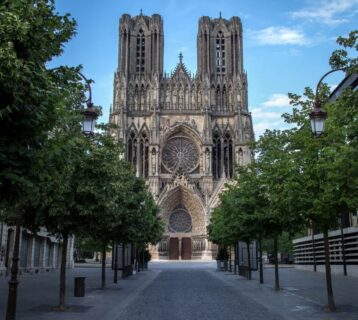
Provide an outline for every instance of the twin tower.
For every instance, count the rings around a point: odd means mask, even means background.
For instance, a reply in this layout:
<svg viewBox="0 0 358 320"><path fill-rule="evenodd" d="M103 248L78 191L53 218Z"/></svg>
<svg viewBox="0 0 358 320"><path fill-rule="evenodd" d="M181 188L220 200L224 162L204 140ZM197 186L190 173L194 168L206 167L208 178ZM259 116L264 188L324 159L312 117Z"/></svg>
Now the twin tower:
<svg viewBox="0 0 358 320"><path fill-rule="evenodd" d="M250 163L253 154L247 143L254 139L251 115L248 111L247 90L247 77L243 65L242 24L238 16L227 20L221 17L214 19L204 16L199 19L197 39L197 73L193 75L187 71L181 52L176 68L169 74L164 73L164 35L163 18L159 15L146 16L142 14L132 17L127 14L121 16L119 30L119 44L118 67L115 73L113 106L110 113L110 122L117 124L118 128L112 133L125 144L125 157L131 163L136 174L145 179L160 208L160 215L165 224L165 234L161 242L151 248L153 258L174 259L204 259L211 258L216 248L207 240L206 226L209 222L212 210L217 206L220 194L228 180L233 178L236 166Z"/></svg>

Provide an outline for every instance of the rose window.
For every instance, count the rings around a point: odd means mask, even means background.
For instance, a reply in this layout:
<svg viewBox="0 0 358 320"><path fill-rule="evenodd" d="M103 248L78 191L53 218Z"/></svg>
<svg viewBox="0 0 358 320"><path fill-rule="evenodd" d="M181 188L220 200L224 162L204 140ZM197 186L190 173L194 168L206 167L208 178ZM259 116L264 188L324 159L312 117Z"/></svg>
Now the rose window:
<svg viewBox="0 0 358 320"><path fill-rule="evenodd" d="M197 148L195 144L189 138L180 136L169 139L164 148L162 157L163 163L166 169L171 172L181 168L185 172L190 172L194 170L197 166L199 157Z"/></svg>
<svg viewBox="0 0 358 320"><path fill-rule="evenodd" d="M169 231L172 232L190 232L192 229L192 222L190 214L188 212L184 206L180 205L178 205L171 214L169 218Z"/></svg>

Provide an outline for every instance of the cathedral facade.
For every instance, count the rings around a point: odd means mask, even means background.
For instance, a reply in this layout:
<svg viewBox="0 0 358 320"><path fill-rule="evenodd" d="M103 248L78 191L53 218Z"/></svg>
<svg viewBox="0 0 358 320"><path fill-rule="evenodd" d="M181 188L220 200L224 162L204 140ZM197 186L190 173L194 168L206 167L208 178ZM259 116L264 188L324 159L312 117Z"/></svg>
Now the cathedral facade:
<svg viewBox="0 0 358 320"><path fill-rule="evenodd" d="M113 134L125 144L125 158L131 163L137 175L145 179L160 209L160 215L165 225L165 233L161 242L151 248L153 259L211 259L215 249L207 239L206 228L209 222L212 210L218 205L219 196L228 181L233 177L236 165L245 165L252 160L252 151L247 144L254 139L251 115L248 110L247 91L247 76L243 67L242 24L237 16L228 20L221 17L214 19L204 16L199 19L197 39L197 72L194 76L186 69L181 52L175 70L169 74L163 73L164 47L163 18L157 14L146 16L142 14L133 17L127 14L121 16L119 30L119 47L118 68L115 73L114 86L114 99L110 114L110 122L119 126Z"/></svg>

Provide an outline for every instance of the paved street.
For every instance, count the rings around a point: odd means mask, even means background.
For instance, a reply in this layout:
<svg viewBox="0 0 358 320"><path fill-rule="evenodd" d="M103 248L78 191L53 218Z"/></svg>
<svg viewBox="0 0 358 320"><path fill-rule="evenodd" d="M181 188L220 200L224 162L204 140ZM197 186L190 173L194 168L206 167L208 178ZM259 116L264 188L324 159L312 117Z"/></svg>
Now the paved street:
<svg viewBox="0 0 358 320"><path fill-rule="evenodd" d="M150 264L150 271L142 272L124 280L120 279L117 285L113 285L111 269L107 269L108 287L104 290L99 289L100 283L100 268L77 268L68 272L67 302L70 308L67 312L55 312L50 309L56 305L58 296L58 272L52 272L36 275L25 274L20 277L17 320L89 320L96 319L121 320L181 320L212 319L229 320L260 319L271 320L290 319L294 320L313 319L341 319L348 320L358 319L357 295L358 289L358 279L352 277L334 276L333 283L338 312L334 314L328 313L325 308L326 298L323 274L284 268L280 270L282 290L278 292L273 291L273 268L265 269L265 285L260 286L257 280L249 281L243 278L228 272L216 272L214 262L177 262L155 262ZM86 296L82 298L73 298L73 276L86 276ZM0 278L0 319L3 319L6 302L6 279ZM258 275L255 271L253 276L257 279Z"/></svg>

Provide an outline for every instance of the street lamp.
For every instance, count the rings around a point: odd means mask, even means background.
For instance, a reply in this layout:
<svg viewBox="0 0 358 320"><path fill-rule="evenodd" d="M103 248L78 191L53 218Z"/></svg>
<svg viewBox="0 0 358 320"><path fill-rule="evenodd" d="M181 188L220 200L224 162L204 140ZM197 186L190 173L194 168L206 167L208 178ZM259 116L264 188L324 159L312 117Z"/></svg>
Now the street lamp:
<svg viewBox="0 0 358 320"><path fill-rule="evenodd" d="M90 85L92 81L87 79L82 73L78 71L78 73L84 80L86 84L85 86L89 93L88 99L84 98L83 102L85 102L87 106L87 108L81 111L81 113L84 117L82 123L82 131L84 135L92 135L94 132L96 121L98 117L99 113L97 109L94 106L92 102L92 92L91 85Z"/></svg>
<svg viewBox="0 0 358 320"><path fill-rule="evenodd" d="M316 91L314 105L314 109L309 115L311 122L311 128L312 132L315 137L318 137L323 134L324 130L325 121L327 117L327 112L324 111L322 107L322 103L319 99L318 93L319 89L320 86L324 78L330 74L337 71L343 71L346 69L342 68L338 68L340 69L335 69L331 70L323 75L319 81L316 87Z"/></svg>
<svg viewBox="0 0 358 320"><path fill-rule="evenodd" d="M327 112L326 112L321 108L321 104L320 101L317 101L318 99L316 95L316 99L314 103L314 110L309 114L311 122L311 129L314 136L317 137L324 133L324 128L325 120L327 116Z"/></svg>
<svg viewBox="0 0 358 320"><path fill-rule="evenodd" d="M92 135L94 132L96 122L98 115L98 111L94 108L92 103L88 103L86 109L82 111L82 116L83 114L84 118L82 122L82 131L84 135Z"/></svg>
<svg viewBox="0 0 358 320"><path fill-rule="evenodd" d="M331 70L323 75L317 84L315 97L314 104L314 109L309 115L311 122L311 129L314 137L318 137L323 134L324 130L325 119L327 118L327 113L322 108L322 103L319 98L318 92L321 84L324 78L330 74L337 71L344 71L344 68L340 68ZM336 308L334 302L332 285L331 276L330 257L329 252L329 241L328 228L323 231L324 246L325 266L326 282L328 299L328 303L330 311L335 311ZM314 271L316 271L315 251L314 234L314 229L312 226L312 245L314 261ZM344 250L344 239L342 236L342 249ZM343 250L344 259L343 257L343 261L345 265L345 254ZM323 105L325 102L323 100ZM341 230L343 236L342 228ZM342 226L342 220L341 223Z"/></svg>

